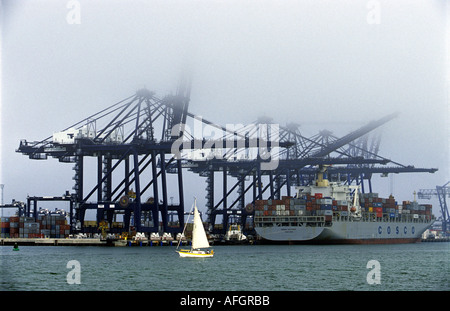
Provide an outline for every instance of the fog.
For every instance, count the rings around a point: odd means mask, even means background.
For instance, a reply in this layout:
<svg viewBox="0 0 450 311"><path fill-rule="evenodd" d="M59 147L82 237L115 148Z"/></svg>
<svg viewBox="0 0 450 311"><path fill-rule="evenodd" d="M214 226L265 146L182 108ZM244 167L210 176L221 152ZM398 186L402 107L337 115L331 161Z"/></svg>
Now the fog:
<svg viewBox="0 0 450 311"><path fill-rule="evenodd" d="M0 183L5 184L4 200L6 204L13 199L25 201L27 195L61 195L67 190L72 191L72 164L59 163L56 159L33 161L16 152L20 139L41 140L64 128L133 94L143 86L162 97L176 91L181 74L189 70L192 77L190 111L219 124L252 122L263 115L282 125L291 122L299 123L303 135L309 137L324 129L331 130L335 136L342 136L364 125L370 121L398 111L400 116L379 128L382 137L379 154L402 164L439 169L435 174L424 173L395 175L392 182L387 178L373 177L374 191L385 197L393 190L397 200L413 200L413 191L445 184L449 179L449 48L449 3L444 0L383 1L365 0L232 1L218 0L198 1L166 0L130 1L92 0L67 1L37 0L2 0L1 5L1 165ZM203 209L205 180L188 172L185 177L200 181L185 185L185 197L190 198L196 194Z"/></svg>

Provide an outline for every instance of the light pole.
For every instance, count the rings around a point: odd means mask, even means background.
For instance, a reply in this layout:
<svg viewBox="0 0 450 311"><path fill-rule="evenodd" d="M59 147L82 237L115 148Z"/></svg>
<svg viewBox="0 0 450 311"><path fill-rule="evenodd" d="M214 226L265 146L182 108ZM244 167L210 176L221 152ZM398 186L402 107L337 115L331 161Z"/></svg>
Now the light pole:
<svg viewBox="0 0 450 311"><path fill-rule="evenodd" d="M4 204L4 197L3 193L5 184L4 186L4 184L0 184L1 196L1 202L0 202L3 207ZM1 208L1 212L0 217L3 217L3 208Z"/></svg>

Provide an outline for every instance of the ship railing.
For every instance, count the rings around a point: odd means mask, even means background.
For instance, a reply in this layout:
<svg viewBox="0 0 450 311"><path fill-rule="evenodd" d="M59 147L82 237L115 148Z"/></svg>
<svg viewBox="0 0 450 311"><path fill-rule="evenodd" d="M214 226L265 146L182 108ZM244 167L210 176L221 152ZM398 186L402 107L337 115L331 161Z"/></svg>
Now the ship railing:
<svg viewBox="0 0 450 311"><path fill-rule="evenodd" d="M414 214L395 214L394 218L390 213L382 213L381 217L375 213L367 212L362 212L361 216L356 219L350 215L343 216L339 212L335 212L333 215L332 221L351 221L374 222L390 222L413 223L425 223L429 222L433 219L433 215L418 215L414 216ZM269 215L267 216L255 216L255 224L260 227L271 226L324 226L325 222L325 216L291 216Z"/></svg>
<svg viewBox="0 0 450 311"><path fill-rule="evenodd" d="M362 212L362 214L358 221L369 222L390 222L413 223L425 223L429 222L433 219L433 215L406 214L398 214L392 215L392 213L386 213L378 214L371 212ZM349 215L343 215L336 211L333 215L333 221L356 221L353 217Z"/></svg>
<svg viewBox="0 0 450 311"><path fill-rule="evenodd" d="M281 227L288 226L323 226L325 223L325 216L256 216L254 221L255 221L256 226L262 227L273 226L283 226Z"/></svg>

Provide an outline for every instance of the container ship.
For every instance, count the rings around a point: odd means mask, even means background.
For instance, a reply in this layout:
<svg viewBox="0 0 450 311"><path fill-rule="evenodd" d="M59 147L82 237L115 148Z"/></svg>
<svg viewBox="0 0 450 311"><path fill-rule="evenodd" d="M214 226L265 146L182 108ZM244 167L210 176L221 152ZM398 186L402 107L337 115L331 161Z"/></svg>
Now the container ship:
<svg viewBox="0 0 450 311"><path fill-rule="evenodd" d="M255 200L255 214L254 223L257 234L266 241L295 244L371 244L415 243L421 240L421 236L433 223L435 219L432 213L432 205L422 205L415 201L403 201L400 206L392 195L388 198L379 198L377 193L360 194L359 186L350 186L337 182L331 182L327 179L326 170L321 170L318 174L314 185L309 186L297 187L295 197L286 196L279 200Z"/></svg>

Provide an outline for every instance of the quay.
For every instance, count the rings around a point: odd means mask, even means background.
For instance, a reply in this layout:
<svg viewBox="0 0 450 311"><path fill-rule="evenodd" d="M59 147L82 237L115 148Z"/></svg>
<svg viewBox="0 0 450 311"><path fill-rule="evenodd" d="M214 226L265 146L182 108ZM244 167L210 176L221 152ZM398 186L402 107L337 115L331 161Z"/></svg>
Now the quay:
<svg viewBox="0 0 450 311"><path fill-rule="evenodd" d="M77 239L55 238L6 238L4 239L0 239L0 245L13 245L16 243L20 246L101 246L106 245L106 241L101 241L103 240L93 238L83 239Z"/></svg>
<svg viewBox="0 0 450 311"><path fill-rule="evenodd" d="M114 246L118 247L127 246L177 246L180 241L173 239L150 239L138 240L132 239L128 240L122 239L111 239L89 238L0 238L0 246L13 245L16 243L20 246ZM210 245L249 245L258 244L256 240L251 239L244 241L246 242L226 241L219 239L211 239L209 241ZM191 245L191 239L183 239L180 244L182 246L187 246Z"/></svg>
<svg viewBox="0 0 450 311"><path fill-rule="evenodd" d="M67 238L5 238L0 240L0 245L5 246L9 245L14 246L16 243L20 246L177 246L179 241L173 240L105 240L97 238L69 239ZM181 245L187 245L191 242L183 240Z"/></svg>
<svg viewBox="0 0 450 311"><path fill-rule="evenodd" d="M439 238L428 238L422 239L422 242L450 242L450 237L443 237Z"/></svg>

